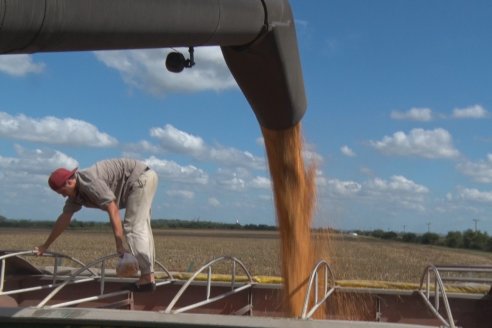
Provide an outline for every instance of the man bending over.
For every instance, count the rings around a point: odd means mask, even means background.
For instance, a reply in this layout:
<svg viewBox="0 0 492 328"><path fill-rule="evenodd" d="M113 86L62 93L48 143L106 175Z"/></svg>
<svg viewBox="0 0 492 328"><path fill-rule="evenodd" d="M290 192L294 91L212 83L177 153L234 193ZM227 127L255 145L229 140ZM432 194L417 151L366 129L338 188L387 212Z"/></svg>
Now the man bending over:
<svg viewBox="0 0 492 328"><path fill-rule="evenodd" d="M49 185L53 190L67 199L62 211L45 243L34 248L38 255L42 255L48 248L69 225L74 213L80 210L82 206L93 208L98 208L108 213L114 234L117 252L122 256L126 251L124 244L124 234L131 253L138 259L141 276L132 288L133 291L152 291L156 289L154 273L155 249L151 227L151 207L158 181L157 174L142 162L131 159L113 159L98 162L90 168L82 170L59 168L51 173L48 181ZM126 209L123 224L120 216L119 209Z"/></svg>

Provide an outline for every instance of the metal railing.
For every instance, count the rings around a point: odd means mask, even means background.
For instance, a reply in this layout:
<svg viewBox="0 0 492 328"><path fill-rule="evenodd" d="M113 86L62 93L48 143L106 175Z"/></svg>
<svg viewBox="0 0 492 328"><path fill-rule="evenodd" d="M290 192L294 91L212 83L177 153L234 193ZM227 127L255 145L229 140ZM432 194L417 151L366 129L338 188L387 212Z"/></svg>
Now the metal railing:
<svg viewBox="0 0 492 328"><path fill-rule="evenodd" d="M492 266L470 266L448 265L428 265L425 269L421 279L420 286L418 292L422 297L425 303L434 314L446 327L455 328L455 325L444 282L467 283L478 283L492 285ZM441 298L444 305L444 310L447 318L445 318L439 313ZM477 277L479 275L489 275L489 278ZM434 304L430 300L432 295L434 298ZM466 274L469 276L462 276ZM469 275L476 275L472 277Z"/></svg>
<svg viewBox="0 0 492 328"><path fill-rule="evenodd" d="M301 319L310 319L316 311L329 297L335 290L337 288L334 276L330 266L326 261L320 260L314 267L311 273L305 298ZM319 272L324 268L323 275L322 286L321 284L322 294L320 298L319 291L320 291ZM311 292L314 287L314 293L313 298L311 303ZM312 307L308 310L309 304L312 303Z"/></svg>
<svg viewBox="0 0 492 328"><path fill-rule="evenodd" d="M429 265L425 269L421 279L420 286L418 292L422 297L425 303L428 307L439 320L447 327L455 328L454 321L451 310L449 304L444 285L437 267L433 265ZM446 314L447 316L447 320L439 313L440 303L440 298L442 297ZM430 303L431 289L431 278L432 274L434 277L434 304ZM424 286L425 282L425 295L423 290Z"/></svg>
<svg viewBox="0 0 492 328"><path fill-rule="evenodd" d="M119 257L118 253L113 254L101 257L81 268L70 274L66 280L61 284L59 285L39 303L36 308L46 307L44 308L56 308L74 305L90 301L98 300L106 298L125 294L129 294L129 290L115 292L104 294L105 285L106 267L106 262L107 260ZM45 304L48 302L62 289L69 284L73 283L78 278L80 274L88 269L88 268L96 266L96 264L100 264L100 276L97 276L92 279L87 281L95 280L98 279L100 284L100 293L99 295L70 301L48 306Z"/></svg>
<svg viewBox="0 0 492 328"><path fill-rule="evenodd" d="M127 295L128 299L131 299L130 295L131 291L129 290L123 290L114 292L106 293L105 292L106 264L108 260L120 257L118 253L109 255L103 256L88 264L84 267L72 273L64 283L58 286L35 307L40 308L42 307L47 308L57 308L69 306L91 301L95 301L121 295ZM74 281L80 273L91 267L94 267L98 264L100 264L100 276L98 278L100 285L100 290L99 295L92 296L47 306L46 303L50 300L64 287ZM156 283L156 286L161 286L166 284L170 284L173 280L173 276L164 265L157 261L155 263L165 271L169 279L162 281Z"/></svg>
<svg viewBox="0 0 492 328"><path fill-rule="evenodd" d="M85 264L77 259L64 254L52 252L45 252L42 257L54 257L53 274L53 283L7 291L3 291L4 287L7 259L12 257L29 256L37 256L35 251L31 250L15 251L2 251L6 254L0 256L1 265L0 274L0 295L9 295L18 294L46 289L53 289L35 308L56 308L65 307L122 295L127 295L127 301L116 303L123 304L129 304L131 290L127 290L105 293L105 287L107 275L107 262L120 256L117 253L101 257L88 264ZM45 305L67 285L78 284L95 281L99 281L99 295L76 299L70 301L49 305ZM69 259L81 267L77 269L72 269L69 275L61 275L59 271L59 264L63 258ZM155 286L160 286L171 283L174 279L170 271L159 261L155 261L155 264L163 270L167 274L167 279L157 282ZM99 265L99 274L93 269ZM86 271L87 275L81 275Z"/></svg>
<svg viewBox="0 0 492 328"><path fill-rule="evenodd" d="M237 311L234 314L242 315L248 313L252 315L253 306L252 305L252 287L254 283L251 275L242 262L235 257L227 256L222 256L209 262L196 271L181 288L169 304L165 310L160 312L167 313L181 313L221 300L245 290L249 289L248 300L248 304ZM213 265L225 261L232 261L232 272L231 277L230 290L221 294L211 297L212 277L212 267ZM177 303L190 285L204 270L207 270L206 278L207 277L206 293L203 300L190 305L175 309L174 308ZM236 282L236 277L237 265L239 265L247 276L247 282L240 284Z"/></svg>
<svg viewBox="0 0 492 328"><path fill-rule="evenodd" d="M89 268L87 268L85 264L79 260L70 256L64 254L52 252L46 252L41 256L46 257L53 257L54 259L52 283L36 286L6 291L4 291L5 281L5 276L7 261L10 258L24 256L37 256L35 251L31 250L5 250L3 255L0 256L1 265L0 276L0 295L11 295L57 287L62 284L61 282L57 283L60 279L59 272L59 264L63 258L67 259L86 269L81 272L87 271L90 276L90 278L85 277L73 282L78 283L94 280L97 274Z"/></svg>
<svg viewBox="0 0 492 328"><path fill-rule="evenodd" d="M169 280L174 280L174 278L172 274L162 263L157 260L156 259L154 263L162 269L166 274ZM159 283L155 284L158 285L159 285Z"/></svg>

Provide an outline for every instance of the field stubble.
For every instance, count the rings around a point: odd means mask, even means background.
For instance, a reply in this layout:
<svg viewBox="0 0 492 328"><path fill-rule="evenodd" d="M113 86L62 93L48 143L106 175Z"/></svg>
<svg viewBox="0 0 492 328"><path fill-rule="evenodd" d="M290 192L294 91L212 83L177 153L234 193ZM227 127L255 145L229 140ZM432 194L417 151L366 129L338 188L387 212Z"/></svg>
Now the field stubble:
<svg viewBox="0 0 492 328"><path fill-rule="evenodd" d="M336 236L331 238L323 234L315 234L314 239L316 258L327 260L332 267L336 278L343 280L373 280L418 283L426 264L437 264L488 265L492 262L492 254L484 252L452 249L439 247L378 240L362 237L357 238ZM157 259L171 271L193 272L212 259L225 255L237 257L253 275L267 275L280 276L281 266L278 234L274 232L206 231L184 230L154 230ZM85 263L91 262L98 258L115 252L114 239L111 232L87 231L77 231L69 230L59 237L57 241L51 246L50 251L62 253L75 257ZM35 246L43 243L49 232L48 230L33 230L1 229L0 234L0 249L31 249ZM218 273L230 273L230 267L219 266L213 270Z"/></svg>

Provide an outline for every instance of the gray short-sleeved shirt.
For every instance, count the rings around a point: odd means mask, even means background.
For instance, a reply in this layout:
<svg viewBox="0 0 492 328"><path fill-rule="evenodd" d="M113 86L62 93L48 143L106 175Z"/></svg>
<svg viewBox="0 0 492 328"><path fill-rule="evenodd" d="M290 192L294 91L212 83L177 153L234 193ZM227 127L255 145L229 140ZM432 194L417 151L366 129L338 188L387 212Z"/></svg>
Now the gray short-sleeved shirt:
<svg viewBox="0 0 492 328"><path fill-rule="evenodd" d="M73 213L79 211L82 206L106 210L107 205L114 200L119 209L125 208L128 197L133 183L138 180L139 176L149 168L145 163L131 159L113 159L98 162L90 168L78 171L75 174L77 181L77 196L66 200L63 212L69 212Z"/></svg>

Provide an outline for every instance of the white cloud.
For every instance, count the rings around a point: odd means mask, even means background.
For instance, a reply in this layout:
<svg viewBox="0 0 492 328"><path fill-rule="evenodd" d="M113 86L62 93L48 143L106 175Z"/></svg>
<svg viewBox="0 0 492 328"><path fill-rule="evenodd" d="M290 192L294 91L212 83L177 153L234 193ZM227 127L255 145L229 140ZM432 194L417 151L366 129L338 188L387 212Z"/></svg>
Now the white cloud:
<svg viewBox="0 0 492 328"><path fill-rule="evenodd" d="M208 200L208 204L213 207L220 207L221 203L220 202L217 198L211 197Z"/></svg>
<svg viewBox="0 0 492 328"><path fill-rule="evenodd" d="M47 175L57 168L61 167L70 168L74 168L78 166L78 162L74 159L61 152L54 150L46 150L38 149L30 150L18 145L14 146L17 157L4 157L0 156L0 168L7 172L11 171L22 172L29 174L45 174Z"/></svg>
<svg viewBox="0 0 492 328"><path fill-rule="evenodd" d="M93 125L87 122L70 118L60 119L55 117L49 116L39 119L32 118L21 114L13 116L5 112L0 112L0 137L3 137L52 144L61 144L79 146L104 147L116 146L117 140L109 135L101 132Z"/></svg>
<svg viewBox="0 0 492 328"><path fill-rule="evenodd" d="M355 195L361 191L362 187L359 183L352 181L343 181L336 179L329 179L327 182L328 189L329 193L332 193L336 195L349 196Z"/></svg>
<svg viewBox="0 0 492 328"><path fill-rule="evenodd" d="M149 142L145 140L136 143L132 143L124 145L124 147L125 153L129 154L133 154L134 155L125 156L128 157L139 157L135 154L144 153L159 154L163 152L163 151L160 147Z"/></svg>
<svg viewBox="0 0 492 328"><path fill-rule="evenodd" d="M14 206L21 199L25 200L30 199L31 204L33 201L40 202L47 195L52 198L52 192L45 193L49 188L47 183L49 174L55 169L60 167L73 168L78 167L78 162L65 154L55 150L35 149L27 149L15 144L16 157L8 157L0 156L0 185L4 187L0 189L0 194L1 202L5 203L6 207Z"/></svg>
<svg viewBox="0 0 492 328"><path fill-rule="evenodd" d="M372 190L380 192L409 192L418 194L427 193L429 192L428 188L424 186L417 184L403 176L396 175L391 177L389 181L379 178L375 178L367 183L367 187Z"/></svg>
<svg viewBox="0 0 492 328"><path fill-rule="evenodd" d="M488 116L488 112L480 105L475 105L470 107L462 108L457 108L453 110L452 118L458 118L456 119L468 118L477 119L484 118Z"/></svg>
<svg viewBox="0 0 492 328"><path fill-rule="evenodd" d="M181 166L175 162L159 159L153 156L143 161L159 174L159 176L164 178L165 180L193 184L207 184L209 180L208 174L202 170L192 165L185 166Z"/></svg>
<svg viewBox="0 0 492 328"><path fill-rule="evenodd" d="M317 188L324 187L328 185L328 181L324 174L322 170L316 169L315 176L315 180L316 186Z"/></svg>
<svg viewBox="0 0 492 328"><path fill-rule="evenodd" d="M355 157L356 155L356 153L350 148L346 145L345 145L341 147L340 150L342 154L348 157Z"/></svg>
<svg viewBox="0 0 492 328"><path fill-rule="evenodd" d="M234 176L229 179L222 179L217 181L220 185L227 189L235 191L241 191L245 189L246 185L246 184L245 180L239 177L235 176Z"/></svg>
<svg viewBox="0 0 492 328"><path fill-rule="evenodd" d="M237 191L242 191L246 189L247 185L246 181L250 174L246 171L241 169L233 170L233 171L225 169L219 169L217 174L215 178L216 184L228 190Z"/></svg>
<svg viewBox="0 0 492 328"><path fill-rule="evenodd" d="M265 177L257 176L251 181L250 186L254 188L263 189L268 189L272 188L270 179Z"/></svg>
<svg viewBox="0 0 492 328"><path fill-rule="evenodd" d="M152 128L150 132L151 136L157 139L162 150L172 152L188 155L197 160L204 161L211 161L226 166L232 167L234 166L245 167L256 170L265 170L265 160L256 156L247 151L242 151L234 148L218 146L213 147L205 143L201 137L193 135L178 129L167 123L163 128ZM146 149L149 149L148 144Z"/></svg>
<svg viewBox="0 0 492 328"><path fill-rule="evenodd" d="M471 201L486 203L491 203L492 205L492 192L489 191L487 192L472 188L460 188L457 193L456 197L460 199Z"/></svg>
<svg viewBox="0 0 492 328"><path fill-rule="evenodd" d="M44 71L45 67L45 63L35 63L31 55L23 54L19 55L0 55L0 71L9 75L21 77L31 73L40 73Z"/></svg>
<svg viewBox="0 0 492 328"><path fill-rule="evenodd" d="M420 211L425 211L425 197L429 192L428 188L404 177L396 175L398 176L392 176L389 181L379 178L375 178L367 182L363 185L363 189L368 197L382 203L382 206L391 207L398 205L410 209Z"/></svg>
<svg viewBox="0 0 492 328"><path fill-rule="evenodd" d="M432 113L431 109L427 108L411 108L409 111L405 112L396 111L392 111L390 115L392 119L399 120L403 120L422 121L426 122L432 120Z"/></svg>
<svg viewBox="0 0 492 328"><path fill-rule="evenodd" d="M204 159L208 159L226 166L237 166L246 167L257 170L261 170L265 168L265 163L263 159L255 156L247 151L243 151L232 148L214 147L210 147L207 151L206 155Z"/></svg>
<svg viewBox="0 0 492 328"><path fill-rule="evenodd" d="M166 57L170 50L164 49L109 51L103 51L95 52L96 57L102 62L109 67L118 70L127 84L152 94L161 95L172 92L181 91L191 92L195 91L212 90L218 91L238 87L224 60L222 53L219 47L199 47L195 49L195 66L185 70L178 74L167 71L165 64ZM187 57L188 53L187 48L176 48Z"/></svg>
<svg viewBox="0 0 492 328"><path fill-rule="evenodd" d="M356 209L369 208L387 213L396 213L402 210L415 210L421 212L426 211L426 205L427 197L430 192L428 188L413 181L403 176L395 175L389 179L375 178L365 181L361 183L356 181L345 181L337 179L326 179L326 184L319 186L321 195L326 193L327 197L321 199L329 199L330 206L339 206L335 204L340 201L346 209Z"/></svg>
<svg viewBox="0 0 492 328"><path fill-rule="evenodd" d="M202 138L198 137L177 129L170 124L166 124L163 128L152 128L150 132L150 136L157 138L159 141L161 146L166 150L174 151L179 153L196 154L202 154L205 150L205 146Z"/></svg>
<svg viewBox="0 0 492 328"><path fill-rule="evenodd" d="M170 190L166 192L167 195L173 197L187 199L189 200L194 198L194 192L186 190Z"/></svg>
<svg viewBox="0 0 492 328"><path fill-rule="evenodd" d="M442 158L453 158L459 155L459 153L454 147L452 143L452 137L448 131L441 128L437 128L433 130L426 130L418 128L419 129L412 129L408 135L401 131L395 133L391 136L386 136L380 141L370 141L370 145L381 152L390 155L417 156L431 159Z"/></svg>
<svg viewBox="0 0 492 328"><path fill-rule="evenodd" d="M492 183L492 154L488 154L486 160L482 160L476 163L468 161L457 165L458 169L464 174L471 177L476 181L482 183Z"/></svg>

